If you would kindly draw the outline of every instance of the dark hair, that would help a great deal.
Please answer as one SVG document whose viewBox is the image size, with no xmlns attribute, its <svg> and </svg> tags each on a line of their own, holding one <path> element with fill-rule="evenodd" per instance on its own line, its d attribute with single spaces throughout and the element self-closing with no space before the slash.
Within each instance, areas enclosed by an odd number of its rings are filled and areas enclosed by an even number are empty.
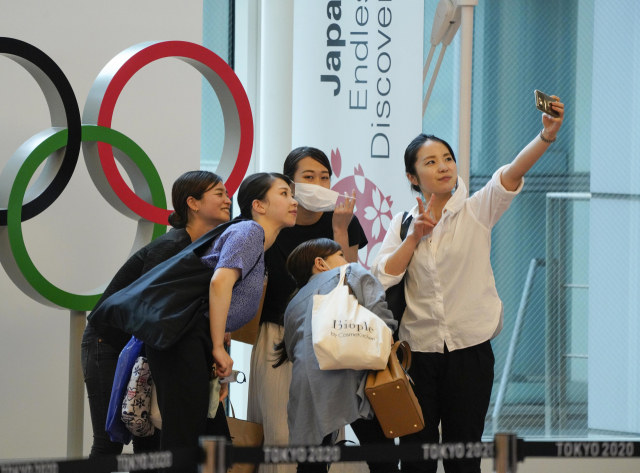
<svg viewBox="0 0 640 473">
<path fill-rule="evenodd" d="M 446 146 L 455 163 L 456 161 L 455 155 L 450 145 L 445 141 L 433 135 L 420 134 L 414 139 L 411 142 L 407 147 L 404 154 L 405 168 L 405 172 L 410 174 L 416 177 L 416 171 L 417 151 L 423 146 L 425 142 L 430 141 L 438 142 Z M 421 192 L 420 186 L 411 184 L 411 189 L 419 193 Z"/>
<path fill-rule="evenodd" d="M 319 257 L 324 258 L 331 256 L 341 250 L 341 246 L 336 242 L 327 238 L 320 238 L 304 242 L 295 248 L 291 253 L 287 259 L 286 266 L 287 270 L 294 280 L 298 289 L 307 284 L 312 275 L 315 259 Z"/>
<path fill-rule="evenodd" d="M 296 282 L 297 290 L 292 294 L 291 298 L 293 298 L 299 289 L 306 285 L 311 277 L 316 257 L 326 258 L 336 253 L 342 249 L 340 245 L 336 242 L 327 238 L 320 238 L 304 242 L 295 248 L 288 257 L 286 264 L 287 270 Z M 280 343 L 274 344 L 274 350 L 277 357 L 272 367 L 277 368 L 288 360 L 284 338 Z"/>
<path fill-rule="evenodd" d="M 245 218 L 252 219 L 252 205 L 255 200 L 264 200 L 268 192 L 271 188 L 276 179 L 281 179 L 291 186 L 293 184 L 290 178 L 280 173 L 269 173 L 263 172 L 253 174 L 245 178 L 240 186 L 237 199 L 241 215 Z"/>
<path fill-rule="evenodd" d="M 188 223 L 188 215 L 189 207 L 187 201 L 190 196 L 199 201 L 205 192 L 214 187 L 223 180 L 217 174 L 207 171 L 200 170 L 187 172 L 180 176 L 174 183 L 172 189 L 172 202 L 174 210 L 169 216 L 168 220 L 171 226 L 175 228 L 185 228 Z"/>
<path fill-rule="evenodd" d="M 330 162 L 325 153 L 317 148 L 309 147 L 298 147 L 290 152 L 288 156 L 286 157 L 283 168 L 283 173 L 293 181 L 294 175 L 297 170 L 299 161 L 307 157 L 310 157 L 327 168 L 330 178 L 332 175 L 332 170 Z"/>
</svg>

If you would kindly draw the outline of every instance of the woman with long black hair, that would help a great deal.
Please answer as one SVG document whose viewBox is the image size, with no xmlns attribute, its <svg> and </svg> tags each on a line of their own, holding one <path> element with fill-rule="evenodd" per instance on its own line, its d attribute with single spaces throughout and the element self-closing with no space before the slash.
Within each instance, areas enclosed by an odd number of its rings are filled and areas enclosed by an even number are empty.
<svg viewBox="0 0 640 473">
<path fill-rule="evenodd" d="M 296 225 L 281 232 L 273 245 L 264 255 L 268 274 L 268 282 L 261 316 L 259 333 L 251 357 L 251 376 L 249 382 L 248 420 L 263 424 L 265 445 L 286 445 L 289 436 L 286 419 L 287 402 L 291 377 L 291 363 L 285 363 L 274 369 L 274 345 L 282 340 L 284 311 L 297 285 L 286 269 L 286 260 L 293 250 L 302 243 L 317 238 L 326 238 L 336 241 L 343 249 L 347 262 L 357 262 L 357 251 L 368 243 L 357 217 L 353 215 L 355 204 L 355 194 L 350 198 L 337 202 L 337 192 L 330 190 L 332 171 L 329 160 L 323 151 L 310 147 L 298 147 L 285 158 L 283 173 L 294 182 L 296 198 L 299 204 Z M 260 465 L 260 473 L 282 473 L 293 470 L 291 465 Z"/>
<path fill-rule="evenodd" d="M 455 156 L 449 144 L 435 136 L 421 134 L 410 143 L 405 152 L 405 171 L 413 190 L 422 196 L 407 217 L 412 219 L 405 241 L 399 237 L 404 214 L 395 215 L 371 270 L 385 288 L 397 285 L 405 275 L 405 293 L 407 305 L 399 329 L 399 339 L 410 343 L 412 354 L 412 365 L 409 373 L 415 383 L 414 391 L 423 409 L 425 427 L 422 431 L 403 438 L 403 442 L 439 443 L 438 425 L 442 424 L 442 442 L 476 442 L 481 440 L 493 383 L 494 359 L 490 341 L 498 335 L 503 325 L 503 307 L 495 286 L 490 260 L 491 230 L 522 188 L 525 175 L 555 140 L 564 118 L 564 105 L 558 101 L 552 105 L 559 118 L 543 114 L 542 121 L 544 128 L 516 157 L 511 163 L 498 169 L 484 187 L 469 198 L 465 183 L 458 177 Z M 480 459 L 459 461 L 444 461 L 445 472 L 480 472 Z M 437 471 L 437 462 L 433 461 L 426 464 L 402 464 L 403 471 Z M 422 199 L 428 203 L 425 209 Z"/>
<path fill-rule="evenodd" d="M 199 437 L 208 433 L 207 420 L 210 398 L 210 376 L 215 361 L 217 376 L 224 377 L 231 375 L 233 361 L 223 347 L 225 333 L 235 331 L 250 321 L 256 314 L 262 294 L 265 269 L 263 253 L 272 246 L 281 230 L 295 225 L 298 203 L 294 200 L 291 182 L 286 176 L 276 173 L 258 173 L 245 178 L 238 191 L 238 203 L 241 215 L 229 224 L 222 234 L 213 240 L 199 260 L 214 271 L 209 283 L 208 310 L 204 315 L 196 314 L 186 333 L 181 333 L 167 349 L 158 349 L 146 344 L 146 354 L 157 391 L 158 405 L 162 419 L 161 449 L 169 449 L 197 446 Z M 155 323 L 161 330 L 172 321 L 161 320 Z M 191 251 L 188 247 L 184 253 L 176 256 L 173 261 L 178 261 Z M 163 268 L 156 268 L 154 276 L 161 275 Z M 180 293 L 170 297 L 181 298 Z"/>
</svg>

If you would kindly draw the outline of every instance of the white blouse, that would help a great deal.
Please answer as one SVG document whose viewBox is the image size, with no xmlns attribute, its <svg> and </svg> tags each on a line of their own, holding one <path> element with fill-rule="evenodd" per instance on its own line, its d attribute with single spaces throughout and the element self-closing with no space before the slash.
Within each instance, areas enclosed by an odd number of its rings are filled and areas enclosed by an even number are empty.
<svg viewBox="0 0 640 473">
<path fill-rule="evenodd" d="M 421 239 L 405 272 L 395 276 L 387 274 L 385 270 L 387 260 L 402 242 L 400 235 L 402 213 L 395 215 L 371 270 L 386 289 L 400 282 L 406 272 L 405 293 L 407 304 L 399 330 L 399 339 L 409 342 L 412 351 L 444 353 L 444 343 L 450 351 L 470 347 L 494 338 L 502 330 L 503 306 L 497 292 L 490 261 L 491 230 L 523 187 L 524 178 L 516 190 L 511 193 L 503 187 L 500 177 L 506 165 L 496 171 L 491 180 L 470 198 L 464 182 L 458 177 L 458 188 L 444 208 L 441 219 L 431 233 Z M 409 234 L 419 213 L 417 204 L 410 213 L 414 218 L 409 229 Z"/>
</svg>

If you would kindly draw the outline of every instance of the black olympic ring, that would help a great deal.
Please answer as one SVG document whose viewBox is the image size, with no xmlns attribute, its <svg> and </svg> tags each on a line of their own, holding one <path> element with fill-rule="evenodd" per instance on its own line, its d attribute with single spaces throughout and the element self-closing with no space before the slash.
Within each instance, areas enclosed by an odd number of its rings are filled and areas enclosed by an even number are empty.
<svg viewBox="0 0 640 473">
<path fill-rule="evenodd" d="M 39 49 L 25 42 L 12 38 L 0 37 L 0 54 L 16 62 L 29 72 L 43 90 L 50 112 L 52 127 L 68 128 L 68 138 L 63 157 L 52 156 L 47 160 L 43 171 L 29 193 L 35 193 L 35 197 L 23 204 L 21 220 L 25 221 L 38 215 L 48 208 L 62 193 L 69 182 L 73 174 L 78 161 L 81 144 L 81 118 L 77 100 L 70 83 L 61 69 L 49 56 Z M 0 226 L 7 226 L 7 208 L 0 208 Z"/>
</svg>

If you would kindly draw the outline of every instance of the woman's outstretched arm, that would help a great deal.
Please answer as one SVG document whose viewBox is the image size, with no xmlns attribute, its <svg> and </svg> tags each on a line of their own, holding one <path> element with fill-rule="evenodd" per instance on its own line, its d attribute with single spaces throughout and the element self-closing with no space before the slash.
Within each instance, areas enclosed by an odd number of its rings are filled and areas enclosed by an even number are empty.
<svg viewBox="0 0 640 473">
<path fill-rule="evenodd" d="M 517 156 L 511 164 L 502 172 L 501 179 L 501 183 L 507 191 L 515 191 L 520 184 L 523 177 L 547 150 L 551 143 L 544 142 L 539 133 L 535 139 L 528 144 Z M 557 96 L 551 96 L 559 101 L 552 103 L 552 107 L 561 115 L 557 118 L 553 117 L 545 113 L 541 116 L 544 128 L 542 134 L 545 139 L 551 141 L 555 140 L 564 118 L 564 105 Z"/>
</svg>

